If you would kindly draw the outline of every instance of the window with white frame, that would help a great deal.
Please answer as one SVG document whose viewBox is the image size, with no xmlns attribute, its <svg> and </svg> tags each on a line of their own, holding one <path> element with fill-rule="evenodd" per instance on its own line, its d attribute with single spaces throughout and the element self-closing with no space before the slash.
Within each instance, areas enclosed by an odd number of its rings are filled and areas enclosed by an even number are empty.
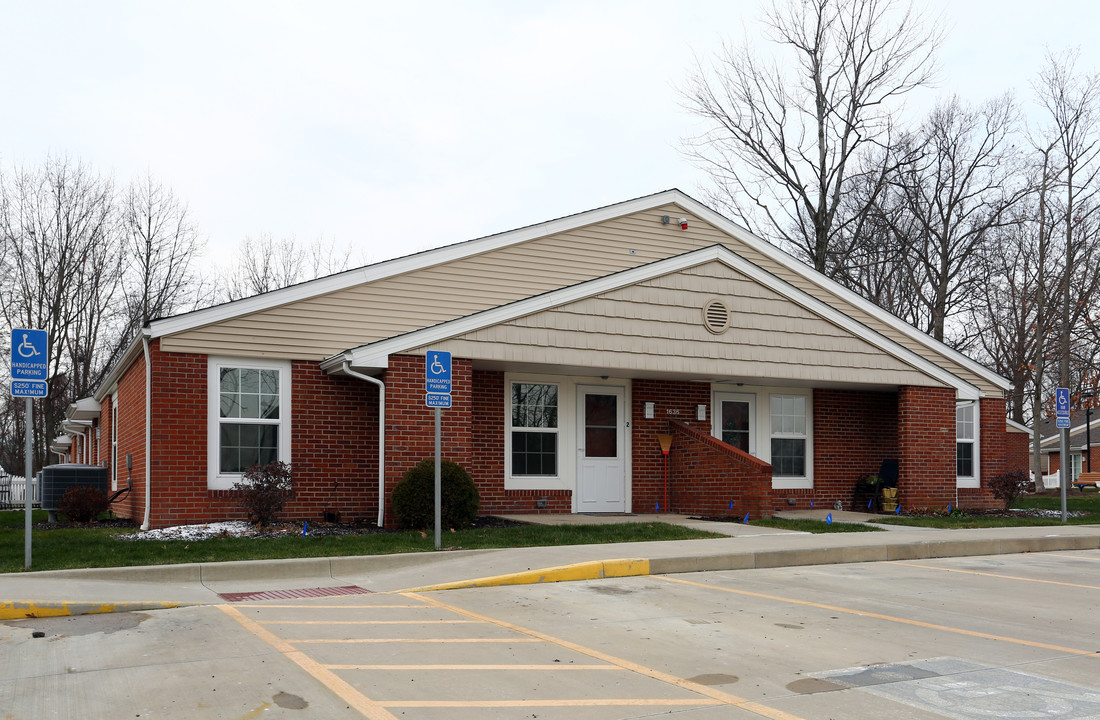
<svg viewBox="0 0 1100 720">
<path fill-rule="evenodd" d="M 976 421 L 975 414 L 977 406 L 973 403 L 957 404 L 956 414 L 957 444 L 957 477 L 961 480 L 971 480 L 976 477 Z"/>
<path fill-rule="evenodd" d="M 210 469 L 209 488 L 228 489 L 249 468 L 279 460 L 290 462 L 290 363 L 211 358 L 209 373 L 210 413 Z"/>
<path fill-rule="evenodd" d="M 770 399 L 771 439 L 771 461 L 774 477 L 795 478 L 807 477 L 808 422 L 807 415 L 807 400 L 806 396 L 784 395 L 772 395 Z"/>
<path fill-rule="evenodd" d="M 511 476 L 558 476 L 558 430 L 559 424 L 558 409 L 559 393 L 557 384 L 545 383 L 513 382 L 511 386 L 510 418 L 511 452 Z"/>
</svg>

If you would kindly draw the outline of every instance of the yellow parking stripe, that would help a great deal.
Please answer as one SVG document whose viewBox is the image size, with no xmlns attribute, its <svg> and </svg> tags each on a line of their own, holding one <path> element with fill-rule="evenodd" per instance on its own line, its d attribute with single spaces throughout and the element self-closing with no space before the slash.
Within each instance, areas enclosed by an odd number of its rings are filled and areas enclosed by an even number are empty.
<svg viewBox="0 0 1100 720">
<path fill-rule="evenodd" d="M 697 706 L 714 705 L 714 700 L 689 698 L 640 698 L 621 698 L 619 699 L 579 699 L 539 700 L 485 700 L 463 701 L 394 701 L 384 703 L 387 708 L 486 708 L 537 707 L 594 707 L 617 706 Z"/>
<path fill-rule="evenodd" d="M 532 638 L 342 638 L 338 639 L 298 639 L 287 641 L 293 644 L 340 644 L 403 643 L 517 643 L 538 642 L 542 641 Z"/>
<path fill-rule="evenodd" d="M 327 664 L 323 666 L 332 670 L 394 670 L 407 671 L 430 670 L 474 670 L 487 671 L 510 670 L 552 670 L 605 670 L 622 671 L 623 668 L 611 665 L 594 665 L 560 664 L 439 664 Z"/>
<path fill-rule="evenodd" d="M 478 624 L 473 620 L 341 620 L 269 620 L 267 621 L 256 621 L 261 624 L 268 625 L 423 625 L 446 624 Z"/>
<path fill-rule="evenodd" d="M 902 562 L 891 563 L 893 564 L 925 569 L 997 578 L 1036 583 L 1047 584 L 1087 589 L 1093 589 L 1100 590 L 1100 586 L 1087 585 L 1057 581 L 1030 578 L 992 573 L 959 569 L 938 567 Z"/>
<path fill-rule="evenodd" d="M 715 689 L 692 681 L 556 637 L 502 620 L 463 609 L 424 595 L 412 593 L 402 593 L 407 597 L 416 598 L 430 604 L 482 622 L 493 624 L 520 634 L 541 640 L 666 683 L 773 720 L 804 720 L 799 717 L 768 706 Z M 599 700 L 593 701 L 580 700 L 576 701 L 563 700 L 539 702 L 540 706 L 560 706 L 583 705 L 588 702 L 596 704 L 605 704 L 610 701 Z M 660 701 L 641 700 L 637 703 L 648 705 L 661 703 Z M 478 702 L 464 706 L 495 707 Z M 400 707 L 395 704 L 386 702 L 386 707 Z"/>
<path fill-rule="evenodd" d="M 294 609 L 422 609 L 423 605 L 405 604 L 335 604 L 331 605 L 303 604 L 265 604 L 253 602 L 248 602 L 248 604 L 239 606 L 241 610 L 275 608 Z"/>
<path fill-rule="evenodd" d="M 650 576 L 665 581 L 730 593 L 804 606 L 877 619 L 968 636 L 1004 642 L 1076 655 L 1089 656 L 1100 659 L 1100 655 L 1091 650 L 1085 650 L 974 631 L 850 608 L 825 604 L 701 583 L 668 576 Z"/>
<path fill-rule="evenodd" d="M 395 716 L 319 663 L 247 617 L 235 608 L 227 605 L 219 605 L 218 608 L 258 638 L 270 645 L 335 693 L 351 707 L 358 711 L 370 720 L 398 720 Z"/>
</svg>

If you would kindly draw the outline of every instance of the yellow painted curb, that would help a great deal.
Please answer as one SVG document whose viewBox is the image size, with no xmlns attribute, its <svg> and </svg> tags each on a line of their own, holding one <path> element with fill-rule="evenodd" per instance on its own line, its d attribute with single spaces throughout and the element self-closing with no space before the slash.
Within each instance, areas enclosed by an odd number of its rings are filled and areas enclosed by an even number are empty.
<svg viewBox="0 0 1100 720">
<path fill-rule="evenodd" d="M 68 602 L 8 601 L 1 601 L 0 606 L 0 620 L 53 617 L 105 613 L 155 610 L 190 606 L 194 603 L 166 602 L 122 602 L 114 603 Z"/>
<path fill-rule="evenodd" d="M 650 575 L 650 560 L 636 558 L 601 561 L 593 561 L 463 581 L 411 588 L 396 592 L 420 592 L 481 587 L 559 582 L 646 575 Z"/>
</svg>

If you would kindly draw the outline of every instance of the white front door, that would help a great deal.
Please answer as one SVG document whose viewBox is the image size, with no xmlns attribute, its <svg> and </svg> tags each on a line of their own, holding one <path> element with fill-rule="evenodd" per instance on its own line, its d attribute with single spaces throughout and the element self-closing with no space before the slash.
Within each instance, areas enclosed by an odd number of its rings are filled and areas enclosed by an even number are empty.
<svg viewBox="0 0 1100 720">
<path fill-rule="evenodd" d="M 577 386 L 577 439 L 578 459 L 576 512 L 593 512 L 597 513 L 626 512 L 625 393 L 623 387 Z"/>
<path fill-rule="evenodd" d="M 755 456 L 756 452 L 755 423 L 755 410 L 755 394 L 718 392 L 715 395 L 715 404 L 712 413 L 712 435 L 726 443 Z"/>
</svg>

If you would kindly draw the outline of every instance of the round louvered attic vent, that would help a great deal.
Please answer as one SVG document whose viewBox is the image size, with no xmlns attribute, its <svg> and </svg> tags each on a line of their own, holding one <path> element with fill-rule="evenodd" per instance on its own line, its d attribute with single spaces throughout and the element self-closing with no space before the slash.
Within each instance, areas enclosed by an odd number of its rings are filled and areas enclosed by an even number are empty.
<svg viewBox="0 0 1100 720">
<path fill-rule="evenodd" d="M 703 319 L 706 329 L 712 333 L 717 334 L 723 333 L 729 326 L 729 310 L 720 300 L 711 300 L 704 305 L 703 312 Z"/>
</svg>

